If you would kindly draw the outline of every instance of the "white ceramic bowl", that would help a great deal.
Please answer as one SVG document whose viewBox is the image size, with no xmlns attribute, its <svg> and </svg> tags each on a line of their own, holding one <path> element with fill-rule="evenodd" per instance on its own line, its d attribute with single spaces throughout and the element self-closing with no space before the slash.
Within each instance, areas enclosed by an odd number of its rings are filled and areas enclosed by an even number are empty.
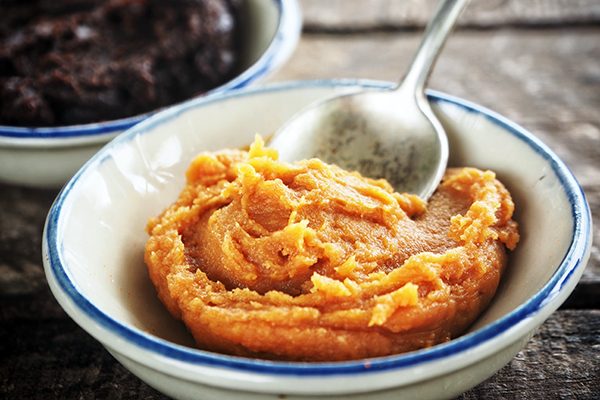
<svg viewBox="0 0 600 400">
<path fill-rule="evenodd" d="M 228 356 L 195 349 L 191 337 L 182 325 L 171 318 L 158 299 L 143 260 L 146 218 L 157 215 L 177 197 L 184 184 L 184 171 L 197 152 L 249 145 L 257 132 L 268 136 L 301 107 L 324 96 L 354 90 L 360 85 L 372 88 L 390 86 L 386 83 L 358 81 L 310 81 L 241 89 L 193 101 L 150 117 L 110 143 L 96 155 L 65 186 L 50 211 L 44 232 L 43 249 L 45 268 L 50 287 L 62 307 L 84 329 L 103 344 L 122 364 L 150 385 L 177 399 L 218 399 L 298 398 L 327 396 L 343 399 L 449 398 L 457 395 L 492 375 L 515 356 L 542 323 L 570 294 L 585 268 L 591 245 L 591 216 L 584 194 L 571 173 L 552 151 L 520 126 L 482 107 L 439 93 L 430 93 L 430 102 L 449 134 L 451 165 L 493 169 L 513 194 L 522 240 L 510 257 L 508 268 L 493 302 L 464 336 L 431 348 L 400 355 L 349 362 L 323 363 L 276 362 Z"/>
<path fill-rule="evenodd" d="M 6 126 L 0 126 L 0 182 L 39 187 L 61 187 L 94 154 L 107 143 L 119 134 L 149 116 L 149 113 L 128 118 L 99 123 L 48 128 L 26 128 Z M 298 0 L 244 0 L 241 13 L 242 45 L 242 60 L 239 74 L 228 82 L 208 92 L 204 96 L 246 86 L 264 79 L 282 65 L 292 53 L 299 39 L 302 21 Z"/>
</svg>

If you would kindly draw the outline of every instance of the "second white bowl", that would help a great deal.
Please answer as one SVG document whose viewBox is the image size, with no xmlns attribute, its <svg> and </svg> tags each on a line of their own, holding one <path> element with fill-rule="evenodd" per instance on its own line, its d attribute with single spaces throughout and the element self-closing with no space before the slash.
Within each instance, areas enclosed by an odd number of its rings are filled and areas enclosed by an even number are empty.
<svg viewBox="0 0 600 400">
<path fill-rule="evenodd" d="M 107 143 L 121 133 L 149 116 L 150 113 L 129 118 L 97 123 L 72 126 L 29 128 L 0 126 L 0 182 L 38 187 L 61 187 L 94 154 Z M 241 8 L 242 50 L 242 60 L 239 73 L 233 79 L 203 95 L 206 96 L 250 85 L 264 79 L 280 67 L 291 55 L 300 37 L 302 21 L 298 0 L 244 0 Z"/>
</svg>

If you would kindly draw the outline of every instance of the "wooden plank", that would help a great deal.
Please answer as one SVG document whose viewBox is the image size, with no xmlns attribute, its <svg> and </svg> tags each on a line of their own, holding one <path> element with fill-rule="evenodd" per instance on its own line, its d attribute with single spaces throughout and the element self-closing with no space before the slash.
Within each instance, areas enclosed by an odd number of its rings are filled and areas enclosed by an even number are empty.
<svg viewBox="0 0 600 400">
<path fill-rule="evenodd" d="M 42 265 L 41 246 L 42 230 L 47 213 L 54 199 L 58 195 L 58 190 L 45 190 L 31 189 L 15 186 L 0 184 L 0 296 L 18 296 L 36 293 L 48 286 L 47 285 Z"/>
<path fill-rule="evenodd" d="M 422 28 L 431 17 L 440 0 L 299 0 L 303 10 L 306 31 L 360 31 L 376 29 L 407 29 Z M 458 26 L 486 28 L 511 25 L 535 26 L 540 25 L 593 24 L 600 22 L 600 3 L 596 0 L 537 0 L 533 1 L 511 0 L 472 0 L 459 20 Z"/>
<path fill-rule="evenodd" d="M 600 310 L 593 311 L 560 311 L 552 315 L 541 327 L 528 344 L 511 362 L 496 374 L 481 384 L 457 398 L 457 400 L 536 399 L 600 399 L 600 339 L 596 333 L 600 328 Z M 581 335 L 582 331 L 590 329 L 590 335 Z"/>
<path fill-rule="evenodd" d="M 571 169 L 586 192 L 594 220 L 594 243 L 591 258 L 582 281 L 600 285 L 600 177 L 600 68 L 600 28 L 587 28 L 573 29 L 543 29 L 531 31 L 504 29 L 479 32 L 475 35 L 469 32 L 456 32 L 449 40 L 430 79 L 430 87 L 483 105 L 517 122 L 536 135 L 552 148 Z M 405 70 L 420 41 L 420 34 L 411 32 L 380 32 L 369 34 L 328 35 L 324 34 L 305 34 L 292 58 L 270 81 L 328 78 L 361 78 L 397 81 Z M 596 298 L 589 300 L 600 304 Z"/>
<path fill-rule="evenodd" d="M 0 352 L 2 359 L 0 366 L 0 398 L 85 399 L 166 399 L 168 398 L 141 381 L 122 366 L 94 339 L 72 322 L 60 309 L 48 290 L 38 296 L 29 296 L 25 299 L 0 297 Z M 457 400 L 512 398 L 528 399 L 579 398 L 591 399 L 600 397 L 600 337 L 596 334 L 600 329 L 600 310 L 562 310 L 553 314 L 541 327 L 524 349 L 507 365 L 489 379 L 457 398 Z M 37 308 L 43 299 L 46 305 L 40 309 Z M 51 318 L 44 314 L 52 308 Z"/>
</svg>

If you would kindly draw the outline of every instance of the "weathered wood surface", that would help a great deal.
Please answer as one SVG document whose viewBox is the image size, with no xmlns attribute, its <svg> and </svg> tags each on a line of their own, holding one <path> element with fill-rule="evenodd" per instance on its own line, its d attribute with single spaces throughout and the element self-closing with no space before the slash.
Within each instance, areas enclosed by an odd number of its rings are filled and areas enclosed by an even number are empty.
<svg viewBox="0 0 600 400">
<path fill-rule="evenodd" d="M 45 399 L 160 400 L 167 398 L 134 376 L 116 361 L 101 345 L 82 330 L 64 314 L 47 289 L 43 289 L 37 296 L 17 297 L 0 297 L 0 399 Z M 489 379 L 460 396 L 456 400 L 492 399 L 600 399 L 600 338 L 597 333 L 600 329 L 600 310 L 559 310 L 551 316 L 522 351 L 507 365 Z"/>
<path fill-rule="evenodd" d="M 461 19 L 458 31 L 451 37 L 429 82 L 432 88 L 481 104 L 512 119 L 537 135 L 557 153 L 572 170 L 586 192 L 594 218 L 594 244 L 590 261 L 579 286 L 562 308 L 550 317 L 526 347 L 506 366 L 486 381 L 462 395 L 458 399 L 561 399 L 565 398 L 600 399 L 600 229 L 600 0 L 473 0 Z M 105 349 L 70 320 L 58 305 L 48 289 L 41 263 L 41 235 L 44 218 L 58 191 L 30 189 L 0 184 L 0 398 L 79 399 L 166 399 L 163 395 L 143 383 L 114 360 Z M 270 81 L 324 78 L 362 78 L 398 81 L 420 41 L 420 29 L 431 15 L 438 0 L 302 0 L 306 30 L 293 57 Z"/>
<path fill-rule="evenodd" d="M 404 30 L 422 27 L 428 22 L 439 1 L 435 0 L 300 0 L 303 12 L 305 30 L 311 31 L 354 31 L 400 29 Z M 550 25 L 579 24 L 594 24 L 600 22 L 600 1 L 593 0 L 471 0 L 458 22 L 458 27 L 471 27 L 488 28 L 512 26 L 521 26 L 532 27 Z"/>
</svg>

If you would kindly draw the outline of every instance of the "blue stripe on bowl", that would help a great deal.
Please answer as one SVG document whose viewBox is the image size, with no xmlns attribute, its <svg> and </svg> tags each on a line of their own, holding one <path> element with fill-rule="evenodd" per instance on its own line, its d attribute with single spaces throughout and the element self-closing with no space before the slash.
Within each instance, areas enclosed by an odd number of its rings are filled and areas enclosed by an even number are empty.
<svg viewBox="0 0 600 400">
<path fill-rule="evenodd" d="M 520 126 L 485 108 L 451 96 L 434 92 L 428 92 L 429 101 L 455 104 L 469 111 L 482 114 L 520 140 L 524 141 L 533 149 L 547 160 L 562 184 L 571 204 L 575 235 L 564 259 L 556 272 L 542 289 L 520 307 L 498 320 L 474 332 L 437 346 L 409 353 L 361 361 L 318 363 L 278 362 L 229 356 L 189 348 L 174 344 L 132 328 L 114 319 L 100 310 L 85 297 L 72 282 L 63 258 L 61 242 L 62 232 L 61 212 L 69 207 L 69 193 L 76 188 L 78 180 L 89 170 L 96 168 L 110 152 L 110 148 L 116 146 L 122 141 L 130 141 L 137 135 L 169 120 L 190 108 L 228 98 L 294 88 L 337 85 L 342 86 L 360 85 L 372 88 L 390 87 L 391 83 L 360 80 L 340 80 L 336 81 L 309 81 L 270 85 L 233 91 L 193 101 L 169 110 L 158 118 L 152 117 L 117 138 L 87 163 L 62 190 L 51 209 L 47 221 L 46 233 L 50 268 L 64 294 L 70 298 L 79 309 L 95 322 L 132 345 L 180 361 L 197 365 L 222 367 L 236 370 L 277 375 L 300 376 L 351 375 L 412 367 L 469 351 L 506 332 L 524 320 L 535 315 L 551 303 L 579 271 L 583 255 L 590 244 L 591 230 L 591 215 L 583 191 L 569 170 L 557 156 L 540 141 Z"/>
</svg>

